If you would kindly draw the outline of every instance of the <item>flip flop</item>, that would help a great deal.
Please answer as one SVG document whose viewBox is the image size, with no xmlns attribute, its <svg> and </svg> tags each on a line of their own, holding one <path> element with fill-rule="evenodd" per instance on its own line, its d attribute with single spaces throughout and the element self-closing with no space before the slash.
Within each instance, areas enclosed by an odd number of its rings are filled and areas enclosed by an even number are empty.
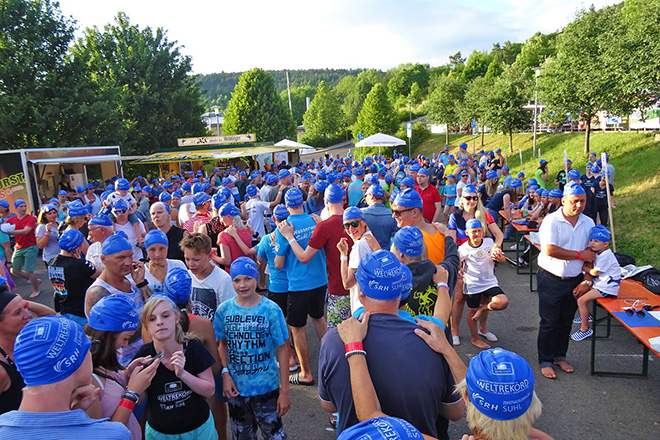
<svg viewBox="0 0 660 440">
<path fill-rule="evenodd" d="M 315 381 L 314 380 L 307 382 L 302 381 L 299 379 L 300 371 L 292 373 L 289 377 L 289 383 L 291 384 L 305 386 L 311 386 L 315 385 Z"/>
<path fill-rule="evenodd" d="M 452 336 L 452 340 L 453 346 L 459 346 L 461 343 L 460 337 L 458 336 Z"/>
<path fill-rule="evenodd" d="M 300 365 L 292 365 L 294 366 L 289 366 L 289 370 L 290 372 L 294 372 L 298 370 L 300 367 Z"/>
<path fill-rule="evenodd" d="M 491 332 L 483 333 L 482 331 L 478 330 L 478 335 L 479 335 L 487 339 L 488 341 L 493 342 L 498 342 L 498 338 Z"/>
</svg>

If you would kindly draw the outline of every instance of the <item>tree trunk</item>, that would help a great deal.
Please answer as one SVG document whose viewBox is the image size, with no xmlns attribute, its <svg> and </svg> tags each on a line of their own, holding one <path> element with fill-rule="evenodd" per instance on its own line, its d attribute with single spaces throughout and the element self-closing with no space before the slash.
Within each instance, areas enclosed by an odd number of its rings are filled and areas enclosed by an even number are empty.
<svg viewBox="0 0 660 440">
<path fill-rule="evenodd" d="M 512 155 L 513 153 L 513 148 L 512 135 L 512 131 L 514 130 L 510 130 L 509 133 L 509 151 Z"/>
<path fill-rule="evenodd" d="M 449 145 L 449 124 L 446 124 L 446 140 L 445 144 L 448 145 Z"/>
<path fill-rule="evenodd" d="M 484 133 L 485 127 L 486 126 L 482 125 L 481 136 L 481 147 L 484 147 Z"/>
<path fill-rule="evenodd" d="M 584 154 L 587 157 L 590 151 L 590 141 L 591 125 L 591 116 L 588 116 L 585 133 L 585 140 L 584 147 L 585 145 Z"/>
</svg>

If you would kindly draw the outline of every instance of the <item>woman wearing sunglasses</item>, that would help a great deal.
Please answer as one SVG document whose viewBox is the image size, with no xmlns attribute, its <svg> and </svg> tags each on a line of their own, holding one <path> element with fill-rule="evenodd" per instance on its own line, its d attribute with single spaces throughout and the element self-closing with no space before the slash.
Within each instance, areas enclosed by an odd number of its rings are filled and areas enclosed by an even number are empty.
<svg viewBox="0 0 660 440">
<path fill-rule="evenodd" d="M 349 254 L 349 246 L 346 238 L 342 238 L 337 245 L 340 253 L 341 273 L 344 288 L 350 290 L 351 313 L 353 313 L 362 306 L 358 298 L 360 293 L 358 285 L 356 281 L 355 274 L 360 262 L 367 254 L 380 249 L 377 241 L 369 230 L 364 218 L 362 210 L 356 207 L 348 207 L 343 214 L 343 225 L 344 229 L 353 241 L 353 246 Z"/>
<path fill-rule="evenodd" d="M 52 204 L 46 204 L 41 207 L 37 222 L 38 224 L 35 233 L 37 245 L 42 251 L 42 258 L 46 266 L 48 266 L 48 262 L 59 254 L 60 250 L 58 242 L 58 228 L 59 226 L 57 221 L 58 211 L 56 207 Z"/>
<path fill-rule="evenodd" d="M 469 219 L 478 219 L 483 224 L 487 225 L 485 232 L 487 236 L 491 236 L 495 242 L 495 246 L 501 249 L 503 240 L 503 233 L 497 225 L 494 218 L 483 205 L 479 197 L 476 187 L 472 185 L 468 185 L 463 189 L 462 194 L 457 204 L 458 210 L 452 214 L 449 220 L 448 225 L 449 232 L 459 246 L 466 242 L 468 238 L 466 231 L 466 224 Z M 459 276 L 455 290 L 455 295 L 452 312 L 452 333 L 454 345 L 460 345 L 459 331 L 459 327 L 463 312 L 465 303 L 465 298 L 463 294 L 463 281 L 461 276 Z M 487 335 L 487 339 L 494 343 L 497 340 L 492 333 L 488 332 L 486 325 L 487 317 L 487 313 L 481 315 L 479 326 L 479 330 L 480 334 Z"/>
<path fill-rule="evenodd" d="M 139 395 L 144 393 L 156 373 L 160 362 L 157 358 L 152 364 L 147 366 L 150 359 L 147 357 L 135 358 L 125 370 L 119 363 L 116 350 L 126 346 L 130 338 L 138 327 L 140 315 L 135 308 L 133 301 L 125 294 L 114 294 L 104 297 L 91 308 L 88 324 L 85 328 L 85 332 L 92 341 L 91 351 L 93 367 L 93 385 L 101 389 L 100 397 L 87 411 L 91 418 L 109 418 L 113 421 L 122 422 L 131 431 L 131 440 L 140 440 L 142 436 L 140 425 L 132 410 L 139 401 Z"/>
</svg>

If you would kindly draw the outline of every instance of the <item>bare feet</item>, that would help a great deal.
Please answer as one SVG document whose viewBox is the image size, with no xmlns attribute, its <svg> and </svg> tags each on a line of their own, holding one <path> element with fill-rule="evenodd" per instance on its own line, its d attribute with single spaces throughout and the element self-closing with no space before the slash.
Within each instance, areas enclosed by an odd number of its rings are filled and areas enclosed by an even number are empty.
<svg viewBox="0 0 660 440">
<path fill-rule="evenodd" d="M 478 348 L 486 350 L 491 348 L 492 347 L 488 344 L 479 339 L 471 339 L 471 343 Z"/>
<path fill-rule="evenodd" d="M 487 305 L 480 305 L 476 312 L 475 313 L 472 318 L 473 321 L 477 321 L 481 316 L 483 312 L 488 310 L 487 307 Z"/>
<path fill-rule="evenodd" d="M 542 369 L 541 367 L 541 372 L 544 377 L 550 379 L 556 379 L 557 377 L 555 371 L 552 367 L 543 367 Z"/>
<path fill-rule="evenodd" d="M 565 361 L 558 361 L 553 363 L 558 366 L 564 372 L 569 374 L 574 372 L 574 368 L 569 364 Z"/>
<path fill-rule="evenodd" d="M 42 280 L 41 279 L 37 279 L 36 281 L 37 287 L 36 285 L 36 290 L 31 293 L 29 297 L 30 299 L 38 297 L 40 294 L 40 286 L 42 282 Z"/>
</svg>

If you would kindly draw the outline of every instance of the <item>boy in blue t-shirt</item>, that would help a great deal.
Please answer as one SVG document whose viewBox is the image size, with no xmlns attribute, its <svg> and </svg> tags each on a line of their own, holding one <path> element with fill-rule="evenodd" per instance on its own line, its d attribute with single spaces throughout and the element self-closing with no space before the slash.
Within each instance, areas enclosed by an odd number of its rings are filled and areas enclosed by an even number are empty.
<svg viewBox="0 0 660 440">
<path fill-rule="evenodd" d="M 221 373 L 224 396 L 229 399 L 229 412 L 233 438 L 257 439 L 257 425 L 265 439 L 281 440 L 286 439 L 281 417 L 286 414 L 291 406 L 288 377 L 288 354 L 285 346 L 288 342 L 288 332 L 282 311 L 275 303 L 256 293 L 258 274 L 256 263 L 247 257 L 238 257 L 231 265 L 230 271 L 233 285 L 238 295 L 233 299 L 226 301 L 218 307 L 213 324 L 216 338 L 219 342 L 219 352 L 223 368 Z"/>
<path fill-rule="evenodd" d="M 452 174 L 448 174 L 446 177 L 446 183 L 443 195 L 445 199 L 445 206 L 443 212 L 445 222 L 443 223 L 447 224 L 450 217 L 453 212 L 454 212 L 457 193 L 457 187 L 455 181 L 455 176 Z"/>
</svg>

